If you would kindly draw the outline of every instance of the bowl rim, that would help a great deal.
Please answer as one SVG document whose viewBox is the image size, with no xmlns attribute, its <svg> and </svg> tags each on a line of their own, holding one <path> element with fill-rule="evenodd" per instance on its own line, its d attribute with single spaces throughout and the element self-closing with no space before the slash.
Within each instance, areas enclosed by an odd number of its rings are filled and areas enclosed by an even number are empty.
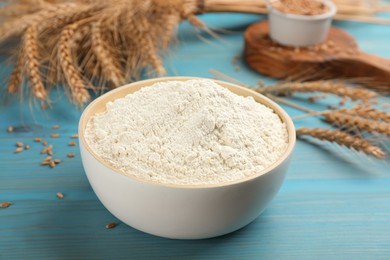
<svg viewBox="0 0 390 260">
<path fill-rule="evenodd" d="M 296 140 L 296 134 L 294 125 L 292 120 L 285 110 L 276 103 L 267 97 L 254 91 L 242 86 L 228 82 L 203 77 L 181 76 L 173 76 L 171 77 L 163 77 L 137 81 L 114 89 L 102 95 L 91 102 L 83 111 L 78 124 L 78 131 L 79 141 L 83 146 L 83 147 L 92 157 L 103 165 L 122 177 L 148 184 L 166 187 L 170 187 L 186 189 L 203 188 L 213 188 L 234 185 L 250 181 L 257 178 L 270 174 L 275 169 L 281 165 L 291 154 L 295 146 Z M 86 126 L 91 117 L 97 113 L 96 109 L 101 105 L 105 109 L 108 102 L 135 92 L 144 87 L 150 86 L 157 82 L 168 81 L 177 81 L 196 80 L 206 79 L 211 80 L 223 87 L 236 94 L 241 96 L 252 96 L 255 100 L 255 101 L 272 109 L 286 125 L 287 133 L 288 131 L 288 145 L 284 153 L 273 163 L 259 172 L 248 177 L 232 181 L 213 184 L 200 184 L 188 185 L 168 183 L 162 183 L 160 182 L 147 180 L 122 172 L 105 161 L 98 155 L 94 152 L 87 142 L 84 134 Z M 230 89 L 234 89 L 243 92 L 248 95 L 240 95 Z M 122 92 L 124 93 L 115 98 L 111 97 L 117 95 Z M 133 91 L 125 91 L 128 89 L 136 89 Z M 104 105 L 100 103 L 104 101 Z"/>
<path fill-rule="evenodd" d="M 325 4 L 329 7 L 328 11 L 324 13 L 316 15 L 302 15 L 287 13 L 282 12 L 273 7 L 271 3 L 279 1 L 280 0 L 272 0 L 270 1 L 266 1 L 266 6 L 269 11 L 269 13 L 272 13 L 282 17 L 298 20 L 308 21 L 321 20 L 327 19 L 332 17 L 336 14 L 337 10 L 337 6 L 330 0 L 315 0 L 313 1 L 321 2 Z"/>
</svg>

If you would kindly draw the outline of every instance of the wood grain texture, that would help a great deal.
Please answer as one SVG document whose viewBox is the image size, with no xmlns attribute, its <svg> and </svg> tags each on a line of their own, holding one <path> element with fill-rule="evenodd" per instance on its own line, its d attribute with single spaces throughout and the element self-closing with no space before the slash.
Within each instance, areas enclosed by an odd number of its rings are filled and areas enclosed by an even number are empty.
<svg viewBox="0 0 390 260">
<path fill-rule="evenodd" d="M 208 259 L 390 259 L 390 186 L 389 159 L 383 162 L 368 158 L 336 146 L 320 142 L 302 142 L 298 141 L 286 182 L 279 193 L 263 214 L 248 226 L 234 233 L 218 238 L 195 241 L 183 241 L 164 239 L 145 234 L 119 222 L 101 204 L 90 187 L 82 167 L 77 146 L 69 147 L 70 135 L 77 132 L 78 119 L 81 111 L 73 107 L 62 92 L 53 91 L 51 99 L 55 101 L 52 111 L 35 108 L 32 113 L 28 104 L 20 105 L 16 99 L 0 103 L 0 201 L 10 201 L 14 203 L 7 209 L 0 209 L 0 259 Z M 181 26 L 179 36 L 181 43 L 173 47 L 164 60 L 170 75 L 183 75 L 213 77 L 207 70 L 213 68 L 230 75 L 248 84 L 255 84 L 260 78 L 267 83 L 272 82 L 247 68 L 241 59 L 238 64 L 242 69 L 237 72 L 231 62 L 233 56 L 241 53 L 243 47 L 242 38 L 245 27 L 260 17 L 253 15 L 214 14 L 201 17 L 211 27 L 231 29 L 221 34 L 221 40 L 195 34 L 186 23 Z M 349 23 L 339 23 L 343 28 L 347 28 L 367 49 L 374 48 L 377 53 L 390 56 L 390 45 L 382 43 L 383 35 L 390 35 L 390 26 L 354 26 Z M 47 139 L 54 147 L 54 157 L 64 161 L 53 169 L 38 165 L 45 157 L 39 153 L 42 145 L 32 141 L 35 136 Z M 323 122 L 315 117 L 299 120 L 296 126 L 310 125 L 323 126 Z M 14 155 L 15 141 L 31 144 L 30 150 Z M 326 109 L 326 102 L 338 103 L 338 99 L 329 98 L 310 105 L 312 109 Z M 117 221 L 120 225 L 113 229 L 106 229 L 105 224 Z M 10 135 L 5 129 L 10 125 L 16 126 L 16 131 Z M 293 116 L 302 112 L 285 107 L 288 113 Z M 303 98 L 293 100 L 302 105 L 309 105 Z M 76 158 L 66 158 L 67 152 L 76 152 Z M 60 133 L 60 137 L 54 139 L 49 137 L 52 132 Z M 65 197 L 61 200 L 56 197 L 56 192 L 62 192 Z M 53 124 L 60 124 L 60 129 L 52 129 Z M 5 72 L 8 68 L 2 63 L 1 71 Z M 198 37 L 207 37 L 207 43 Z M 370 35 L 369 39 L 365 38 L 366 33 Z"/>
<path fill-rule="evenodd" d="M 245 59 L 249 66 L 255 70 L 265 75 L 278 78 L 302 78 L 308 80 L 312 80 L 328 78 L 351 78 L 357 81 L 377 88 L 380 87 L 385 93 L 390 94 L 390 88 L 388 84 L 390 78 L 390 60 L 364 52 L 359 50 L 354 38 L 344 30 L 336 27 L 331 27 L 326 41 L 332 45 L 318 45 L 315 49 L 305 48 L 292 48 L 276 45 L 269 37 L 269 28 L 267 20 L 252 25 L 248 27 L 245 33 Z"/>
</svg>

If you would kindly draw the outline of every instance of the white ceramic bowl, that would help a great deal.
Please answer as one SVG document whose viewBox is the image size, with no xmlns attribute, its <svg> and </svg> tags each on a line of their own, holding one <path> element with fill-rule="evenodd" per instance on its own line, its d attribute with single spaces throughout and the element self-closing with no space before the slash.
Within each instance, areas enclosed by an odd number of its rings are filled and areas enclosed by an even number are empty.
<svg viewBox="0 0 390 260">
<path fill-rule="evenodd" d="M 93 101 L 84 111 L 80 119 L 79 128 L 80 149 L 84 168 L 91 186 L 102 203 L 111 213 L 123 222 L 141 231 L 163 237 L 179 239 L 194 239 L 207 238 L 222 235 L 236 230 L 255 220 L 278 191 L 284 179 L 295 142 L 295 130 L 291 119 L 277 104 L 265 97 L 251 90 L 228 83 L 216 81 L 222 86 L 239 95 L 252 96 L 257 101 L 273 109 L 287 125 L 289 136 L 288 148 L 280 159 L 268 168 L 249 177 L 238 181 L 216 185 L 198 185 L 190 186 L 163 184 L 147 181 L 141 179 L 124 176 L 94 153 L 85 140 L 84 133 L 88 121 L 94 114 L 105 110 L 106 103 L 136 91 L 145 86 L 149 86 L 159 81 L 195 79 L 187 77 L 168 77 L 136 82 L 111 91 Z"/>
<path fill-rule="evenodd" d="M 337 10 L 335 4 L 329 0 L 312 0 L 321 2 L 328 6 L 329 9 L 326 13 L 318 15 L 302 15 L 290 14 L 281 12 L 274 8 L 273 8 L 271 4 L 267 4 L 270 30 L 270 36 L 272 40 L 282 45 L 294 47 L 306 47 L 320 43 L 326 40 L 328 34 L 332 19 Z"/>
</svg>

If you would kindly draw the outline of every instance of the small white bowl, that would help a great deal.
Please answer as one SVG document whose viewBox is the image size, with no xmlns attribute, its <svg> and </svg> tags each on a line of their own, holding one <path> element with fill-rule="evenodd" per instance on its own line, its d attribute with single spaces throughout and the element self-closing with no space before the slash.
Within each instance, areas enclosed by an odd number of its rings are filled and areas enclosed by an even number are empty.
<svg viewBox="0 0 390 260">
<path fill-rule="evenodd" d="M 319 15 L 300 15 L 284 13 L 272 7 L 272 2 L 267 4 L 270 30 L 270 38 L 276 42 L 282 45 L 294 47 L 306 47 L 320 43 L 326 40 L 333 16 L 336 14 L 337 7 L 331 0 L 312 0 L 324 3 L 329 8 L 327 12 Z"/>
<path fill-rule="evenodd" d="M 179 185 L 163 184 L 125 176 L 100 158 L 87 144 L 84 133 L 88 120 L 97 113 L 104 111 L 107 103 L 136 91 L 145 86 L 149 86 L 157 82 L 173 80 L 182 80 L 197 79 L 192 77 L 168 77 L 136 82 L 111 91 L 93 101 L 84 111 L 81 117 L 79 125 L 79 133 L 80 149 L 84 168 L 91 186 L 102 203 L 111 213 L 123 222 L 141 231 L 163 237 L 179 239 L 196 239 L 207 238 L 222 235 L 236 230 L 246 225 L 255 219 L 272 199 L 279 189 L 284 179 L 296 139 L 293 122 L 284 110 L 275 103 L 262 95 L 242 87 L 228 83 L 216 81 L 220 85 L 239 95 L 251 96 L 257 101 L 273 109 L 287 126 L 289 141 L 287 149 L 277 162 L 266 169 L 242 180 L 216 185 Z"/>
</svg>

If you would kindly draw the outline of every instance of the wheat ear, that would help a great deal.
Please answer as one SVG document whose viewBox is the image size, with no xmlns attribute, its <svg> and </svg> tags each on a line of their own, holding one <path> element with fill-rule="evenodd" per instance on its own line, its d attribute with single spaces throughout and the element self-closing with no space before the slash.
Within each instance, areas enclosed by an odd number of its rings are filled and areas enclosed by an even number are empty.
<svg viewBox="0 0 390 260">
<path fill-rule="evenodd" d="M 344 108 L 337 110 L 339 112 L 351 115 L 352 116 L 359 116 L 363 118 L 375 120 L 380 120 L 386 123 L 390 123 L 390 114 L 384 111 L 378 109 L 367 107 L 354 107 L 349 109 L 345 108 Z"/>
<path fill-rule="evenodd" d="M 71 94 L 72 98 L 77 105 L 82 105 L 90 100 L 90 95 L 87 90 L 86 87 L 87 84 L 83 80 L 79 70 L 77 67 L 71 47 L 73 38 L 77 29 L 81 26 L 81 22 L 77 22 L 70 25 L 65 28 L 61 33 L 60 39 L 58 45 L 58 58 L 60 67 L 65 79 L 71 90 Z"/>
<path fill-rule="evenodd" d="M 157 53 L 157 48 L 150 35 L 151 27 L 149 22 L 146 18 L 148 10 L 148 6 L 149 2 L 146 2 L 138 6 L 138 10 L 135 10 L 127 5 L 122 11 L 121 16 L 127 23 L 120 28 L 124 31 L 119 33 L 117 28 L 114 34 L 124 33 L 123 38 L 124 43 L 127 44 L 125 56 L 127 56 L 126 67 L 137 72 L 141 67 L 149 65 L 153 68 L 158 75 L 165 75 L 165 70 L 163 64 Z M 133 51 L 138 49 L 138 52 Z"/>
<path fill-rule="evenodd" d="M 125 81 L 124 77 L 125 77 L 123 72 L 120 66 L 120 64 L 115 58 L 115 56 L 112 50 L 113 47 L 108 45 L 108 41 L 104 41 L 101 28 L 102 24 L 102 20 L 99 20 L 92 25 L 92 32 L 91 30 L 92 37 L 92 49 L 97 59 L 100 64 L 105 78 L 109 80 L 117 87 L 123 85 Z"/>
<path fill-rule="evenodd" d="M 7 88 L 8 93 L 12 94 L 16 94 L 19 90 L 23 81 L 24 75 L 23 76 L 24 72 L 25 62 L 23 55 L 24 56 L 22 52 L 20 52 L 17 57 L 15 65 L 13 70 L 9 78 Z"/>
<path fill-rule="evenodd" d="M 153 42 L 151 37 L 148 33 L 150 26 L 146 19 L 143 17 L 139 17 L 139 21 L 143 28 L 143 31 L 140 44 L 145 52 L 146 56 L 146 62 L 149 62 L 155 70 L 157 75 L 161 76 L 166 74 L 165 69 L 161 60 L 157 54 L 157 50 L 156 47 Z"/>
<path fill-rule="evenodd" d="M 351 87 L 339 82 L 319 81 L 312 81 L 310 82 L 301 82 L 283 83 L 268 87 L 262 88 L 261 92 L 265 93 L 269 93 L 290 94 L 297 92 L 321 92 L 333 94 L 342 97 L 348 97 L 354 100 L 365 100 L 373 98 L 377 96 L 375 92 L 361 88 Z"/>
<path fill-rule="evenodd" d="M 351 115 L 336 111 L 331 111 L 323 114 L 325 120 L 334 125 L 342 128 L 346 127 L 352 130 L 361 130 L 366 131 L 372 133 L 380 133 L 385 135 L 390 136 L 390 123 L 384 123 L 376 121 L 355 116 L 351 116 Z"/>
<path fill-rule="evenodd" d="M 42 81 L 40 73 L 39 53 L 38 40 L 37 30 L 36 26 L 32 25 L 26 29 L 24 37 L 23 46 L 23 51 L 26 62 L 26 71 L 29 79 L 29 83 L 31 88 L 32 95 L 42 101 L 46 100 L 48 96 Z"/>
<path fill-rule="evenodd" d="M 383 159 L 387 156 L 385 152 L 379 147 L 374 145 L 363 139 L 359 137 L 353 136 L 338 130 L 332 130 L 317 128 L 309 128 L 303 127 L 297 129 L 296 132 L 297 136 L 310 136 L 322 140 L 336 143 L 339 145 L 354 149 L 354 150 L 363 152 L 366 154 L 371 155 L 379 159 Z"/>
</svg>

